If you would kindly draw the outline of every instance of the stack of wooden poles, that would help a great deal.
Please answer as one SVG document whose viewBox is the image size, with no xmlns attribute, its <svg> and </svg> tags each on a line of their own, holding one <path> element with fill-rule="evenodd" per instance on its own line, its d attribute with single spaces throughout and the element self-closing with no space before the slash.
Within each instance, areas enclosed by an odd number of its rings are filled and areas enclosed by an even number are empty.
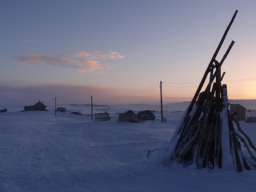
<svg viewBox="0 0 256 192">
<path fill-rule="evenodd" d="M 199 169 L 206 168 L 212 169 L 217 168 L 234 169 L 240 172 L 245 169 L 247 170 L 254 169 L 256 164 L 256 157 L 255 155 L 256 149 L 249 137 L 242 130 L 238 121 L 233 118 L 234 114 L 230 114 L 228 106 L 227 85 L 223 84 L 222 83 L 225 73 L 221 74 L 221 68 L 233 45 L 235 44 L 233 40 L 219 63 L 216 59 L 217 55 L 235 18 L 238 11 L 236 10 L 213 56 L 207 68 L 196 92 L 182 120 L 181 124 L 176 132 L 172 141 L 174 147 L 170 157 L 171 161 L 187 166 L 194 165 Z M 205 85 L 206 78 L 209 77 L 209 82 Z"/>
</svg>

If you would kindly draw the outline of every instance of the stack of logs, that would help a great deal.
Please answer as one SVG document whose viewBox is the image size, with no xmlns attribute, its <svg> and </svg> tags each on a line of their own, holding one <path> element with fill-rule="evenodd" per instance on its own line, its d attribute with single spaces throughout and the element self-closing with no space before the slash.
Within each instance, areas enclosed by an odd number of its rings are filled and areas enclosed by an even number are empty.
<svg viewBox="0 0 256 192">
<path fill-rule="evenodd" d="M 256 150 L 250 139 L 242 130 L 239 124 L 232 116 L 229 112 L 228 106 L 227 87 L 222 81 L 225 73 L 221 74 L 221 67 L 235 42 L 232 41 L 222 59 L 219 63 L 216 59 L 217 55 L 234 20 L 238 11 L 236 10 L 213 56 L 210 62 L 195 94 L 185 114 L 181 124 L 177 130 L 172 141 L 173 149 L 170 158 L 171 161 L 187 166 L 194 165 L 199 169 L 206 168 L 212 169 L 217 168 L 234 169 L 240 172 L 245 169 L 249 170 L 255 167 L 256 158 L 254 154 Z M 205 80 L 209 75 L 209 82 L 204 86 Z M 201 91 L 203 87 L 205 88 Z"/>
</svg>

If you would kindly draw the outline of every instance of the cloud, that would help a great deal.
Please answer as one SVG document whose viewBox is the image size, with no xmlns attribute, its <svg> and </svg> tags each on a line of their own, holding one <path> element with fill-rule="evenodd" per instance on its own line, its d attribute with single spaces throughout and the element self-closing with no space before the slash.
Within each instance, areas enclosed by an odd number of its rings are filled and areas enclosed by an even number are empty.
<svg viewBox="0 0 256 192">
<path fill-rule="evenodd" d="M 70 64 L 74 63 L 75 62 L 67 58 L 63 57 L 50 56 L 46 55 L 32 54 L 33 55 L 29 55 L 18 57 L 18 63 L 21 64 L 45 64 L 54 65 L 59 66 L 57 65 L 63 66 L 61 65 L 68 66 Z"/>
<path fill-rule="evenodd" d="M 89 57 L 91 54 L 91 52 L 84 50 L 74 53 L 73 54 L 74 57 Z"/>
<path fill-rule="evenodd" d="M 71 68 L 75 68 L 76 69 L 81 73 L 99 71 L 103 72 L 102 71 L 112 68 L 101 63 L 105 60 L 123 59 L 125 57 L 124 56 L 117 52 L 101 53 L 103 52 L 97 51 L 92 52 L 84 50 L 82 50 L 75 53 L 74 53 L 70 56 L 62 57 L 64 56 L 54 56 L 38 54 L 33 54 L 17 57 L 17 64 L 32 64 L 34 65 L 43 64 L 61 67 Z"/>
<path fill-rule="evenodd" d="M 109 60 L 116 59 L 123 59 L 124 57 L 124 56 L 117 52 L 113 51 L 108 53 L 104 53 L 100 51 L 96 51 L 92 52 L 84 50 L 81 50 L 81 51 L 73 53 L 73 56 L 76 57 L 83 57 L 91 59 L 104 60 L 106 60 L 111 59 Z"/>
<path fill-rule="evenodd" d="M 124 56 L 117 52 L 112 52 L 105 54 L 106 53 L 96 52 L 94 54 L 95 59 L 123 59 L 124 57 Z"/>
<path fill-rule="evenodd" d="M 100 66 L 99 61 L 93 60 L 84 59 L 83 61 L 82 59 L 82 63 L 85 65 L 81 66 L 77 66 L 77 67 L 79 71 L 79 72 L 83 73 L 86 72 L 90 72 L 98 70 L 102 70 L 103 69 L 101 65 Z"/>
</svg>

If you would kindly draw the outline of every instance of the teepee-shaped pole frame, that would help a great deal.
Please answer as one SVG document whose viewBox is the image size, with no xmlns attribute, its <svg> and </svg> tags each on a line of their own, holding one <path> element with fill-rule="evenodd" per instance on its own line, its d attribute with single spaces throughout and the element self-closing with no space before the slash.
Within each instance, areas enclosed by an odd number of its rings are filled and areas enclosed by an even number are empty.
<svg viewBox="0 0 256 192">
<path fill-rule="evenodd" d="M 221 74 L 221 68 L 223 63 L 228 55 L 234 44 L 233 40 L 219 63 L 216 59 L 217 55 L 234 20 L 238 11 L 236 10 L 213 56 L 206 70 L 195 94 L 185 114 L 181 124 L 172 140 L 173 150 L 169 159 L 185 166 L 193 164 L 198 168 L 222 168 L 229 169 L 234 168 L 238 171 L 242 171 L 244 169 L 252 169 L 255 165 L 248 158 L 242 149 L 241 143 L 243 143 L 248 153 L 250 158 L 256 161 L 256 157 L 252 154 L 256 151 L 256 149 L 245 133 L 241 131 L 239 123 L 233 119 L 229 112 L 228 105 L 227 86 L 221 83 L 225 73 Z M 208 76 L 209 76 L 209 81 L 204 91 L 201 91 Z"/>
</svg>

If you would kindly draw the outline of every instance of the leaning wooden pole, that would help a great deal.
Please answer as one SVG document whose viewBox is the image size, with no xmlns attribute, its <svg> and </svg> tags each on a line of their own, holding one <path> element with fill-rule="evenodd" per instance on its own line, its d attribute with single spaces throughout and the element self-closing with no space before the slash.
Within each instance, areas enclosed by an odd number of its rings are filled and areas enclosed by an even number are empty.
<svg viewBox="0 0 256 192">
<path fill-rule="evenodd" d="M 213 55 L 212 59 L 211 59 L 209 64 L 207 68 L 199 85 L 192 100 L 192 101 L 189 106 L 187 112 L 188 113 L 192 110 L 194 103 L 195 105 L 196 99 L 197 99 L 200 92 L 207 77 L 209 72 L 211 71 L 211 68 L 214 61 L 215 61 L 221 47 L 227 35 L 229 30 L 230 30 L 231 26 L 232 25 L 235 18 L 238 12 L 238 10 L 236 10 L 231 20 L 222 37 L 216 50 Z"/>
<path fill-rule="evenodd" d="M 233 41 L 232 41 L 229 46 L 227 50 L 222 58 L 221 62 L 220 60 L 220 64 L 221 66 L 224 62 L 229 53 L 233 46 L 235 42 Z"/>
</svg>

